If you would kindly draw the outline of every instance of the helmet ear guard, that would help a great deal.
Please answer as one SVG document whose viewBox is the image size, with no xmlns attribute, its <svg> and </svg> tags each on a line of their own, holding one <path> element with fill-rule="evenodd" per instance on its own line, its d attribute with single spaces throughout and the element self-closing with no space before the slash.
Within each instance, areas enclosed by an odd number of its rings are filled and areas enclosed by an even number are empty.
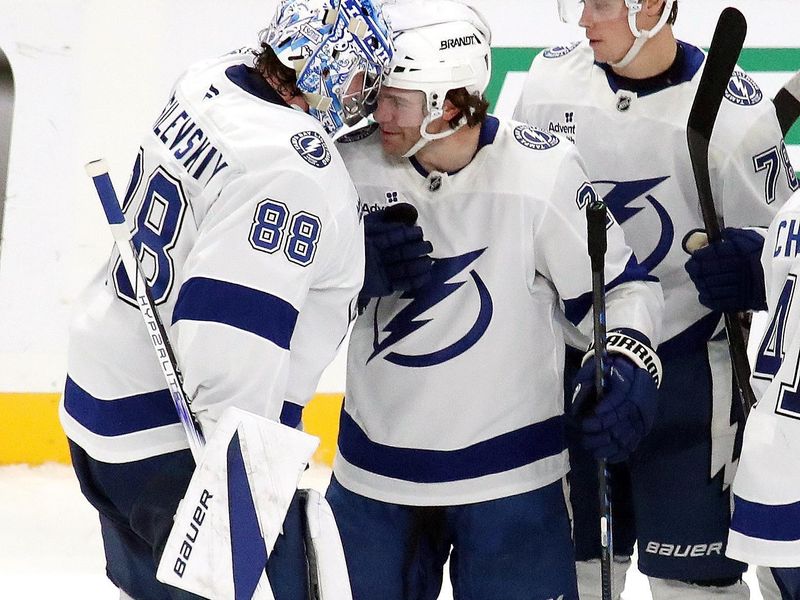
<svg viewBox="0 0 800 600">
<path fill-rule="evenodd" d="M 450 90 L 464 88 L 471 93 L 480 95 L 485 91 L 491 76 L 491 58 L 490 54 L 491 30 L 485 18 L 473 7 L 455 0 L 410 0 L 384 4 L 384 10 L 393 30 L 395 53 L 382 85 L 401 89 L 422 91 L 425 96 L 426 114 L 420 128 L 421 138 L 405 156 L 411 156 L 430 141 L 447 137 L 465 124 L 463 118 L 456 128 L 436 133 L 427 132 L 428 125 L 443 115 L 446 96 Z"/>
<path fill-rule="evenodd" d="M 261 34 L 262 42 L 270 46 L 281 63 L 295 71 L 298 89 L 309 104 L 309 113 L 320 121 L 329 135 L 335 135 L 346 126 L 353 125 L 365 117 L 371 105 L 364 97 L 376 95 L 382 76 L 393 54 L 388 27 L 379 3 L 375 0 L 281 0 L 272 22 Z"/>
<path fill-rule="evenodd" d="M 632 46 L 621 60 L 615 63 L 609 63 L 612 67 L 623 68 L 629 65 L 637 56 L 646 42 L 660 32 L 669 19 L 672 9 L 675 0 L 664 0 L 664 5 L 662 13 L 659 20 L 653 28 L 649 30 L 640 30 L 636 22 L 638 14 L 641 12 L 644 0 L 624 0 L 628 11 L 628 25 L 635 39 Z"/>
</svg>

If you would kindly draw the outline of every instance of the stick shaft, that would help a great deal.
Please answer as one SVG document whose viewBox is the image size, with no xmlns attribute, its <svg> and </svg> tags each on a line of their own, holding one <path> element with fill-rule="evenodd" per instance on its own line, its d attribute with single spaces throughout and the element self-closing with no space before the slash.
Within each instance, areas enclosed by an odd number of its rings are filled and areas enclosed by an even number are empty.
<svg viewBox="0 0 800 600">
<path fill-rule="evenodd" d="M 715 123 L 722 101 L 743 46 L 747 30 L 745 18 L 737 9 L 729 7 L 723 11 L 717 24 L 687 125 L 687 141 L 702 215 L 709 242 L 713 243 L 721 239 L 721 225 L 715 206 L 710 180 L 708 150 Z M 749 383 L 750 371 L 743 334 L 738 323 L 738 316 L 734 313 L 725 313 L 724 317 L 733 372 L 740 394 L 743 415 L 746 417 L 755 402 L 755 398 Z"/>
<path fill-rule="evenodd" d="M 606 229 L 607 211 L 606 206 L 601 200 L 597 199 L 589 203 L 587 210 L 587 235 L 588 251 L 591 259 L 592 281 L 593 335 L 594 346 L 596 405 L 600 403 L 603 397 L 603 386 L 606 355 L 606 320 L 604 267 L 607 244 Z M 599 490 L 598 497 L 600 504 L 601 574 L 602 600 L 613 600 L 613 551 L 611 490 L 608 467 L 606 459 L 599 459 L 597 467 Z"/>
<path fill-rule="evenodd" d="M 148 336 L 155 351 L 179 418 L 187 436 L 191 451 L 197 463 L 205 443 L 201 430 L 191 410 L 190 403 L 183 388 L 181 374 L 166 330 L 161 320 L 148 286 L 135 251 L 130 230 L 127 225 L 104 161 L 100 160 L 88 163 L 86 170 L 92 179 L 132 288 L 136 302 L 148 331 Z"/>
</svg>

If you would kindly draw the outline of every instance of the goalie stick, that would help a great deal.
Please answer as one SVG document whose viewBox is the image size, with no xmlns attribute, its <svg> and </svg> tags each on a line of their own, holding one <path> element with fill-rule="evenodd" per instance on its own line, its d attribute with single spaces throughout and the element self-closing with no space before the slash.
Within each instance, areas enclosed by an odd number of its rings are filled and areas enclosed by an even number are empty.
<svg viewBox="0 0 800 600">
<path fill-rule="evenodd" d="M 687 131 L 688 147 L 705 228 L 710 244 L 721 239 L 721 232 L 711 188 L 708 157 L 709 143 L 724 94 L 743 46 L 748 24 L 741 12 L 729 6 L 720 15 L 688 120 Z M 734 377 L 740 393 L 744 418 L 756 401 L 749 384 L 750 370 L 743 333 L 735 313 L 725 311 L 724 316 Z"/>
<path fill-rule="evenodd" d="M 200 426 L 191 410 L 190 403 L 183 388 L 181 374 L 166 331 L 160 317 L 143 273 L 132 242 L 132 236 L 126 222 L 104 160 L 100 159 L 86 164 L 86 170 L 93 181 L 134 294 L 139 309 L 149 333 L 149 337 L 159 359 L 159 363 L 167 383 L 175 407 L 188 439 L 191 451 L 196 463 L 199 461 L 205 441 Z"/>
<path fill-rule="evenodd" d="M 779 91 L 773 100 L 780 125 L 782 134 L 784 138 L 800 116 L 800 72 L 797 72 Z"/>
<path fill-rule="evenodd" d="M 606 353 L 606 331 L 604 266 L 607 243 L 606 231 L 607 209 L 602 200 L 596 199 L 587 205 L 587 238 L 588 252 L 591 260 L 592 282 L 592 296 L 596 403 L 599 404 L 603 396 L 603 384 Z M 612 515 L 611 494 L 607 462 L 604 458 L 598 461 L 598 473 L 600 512 L 601 566 L 601 582 L 602 600 L 612 600 L 613 563 Z"/>
</svg>

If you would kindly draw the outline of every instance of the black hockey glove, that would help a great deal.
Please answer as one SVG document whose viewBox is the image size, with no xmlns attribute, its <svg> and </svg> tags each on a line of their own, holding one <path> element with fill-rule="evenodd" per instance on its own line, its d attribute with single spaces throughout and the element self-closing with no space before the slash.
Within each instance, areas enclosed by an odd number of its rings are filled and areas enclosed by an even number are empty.
<svg viewBox="0 0 800 600">
<path fill-rule="evenodd" d="M 429 281 L 432 260 L 429 255 L 433 249 L 431 244 L 423 238 L 422 229 L 416 223 L 418 213 L 412 205 L 405 203 L 388 206 L 385 210 L 372 212 L 364 217 L 365 249 L 365 257 L 366 261 L 364 283 L 359 296 L 359 305 L 364 306 L 371 298 L 389 295 L 398 291 L 407 291 L 420 288 Z"/>
<path fill-rule="evenodd" d="M 650 346 L 624 333 L 612 332 L 608 334 L 607 347 L 608 354 L 605 362 L 603 398 L 599 404 L 595 405 L 595 363 L 593 349 L 588 352 L 575 378 L 575 386 L 570 412 L 570 424 L 577 430 L 581 445 L 599 459 L 604 458 L 612 463 L 621 462 L 627 459 L 651 429 L 657 412 L 658 391 L 661 375 L 660 361 Z"/>
<path fill-rule="evenodd" d="M 763 310 L 767 309 L 763 268 L 760 260 L 764 242 L 764 238 L 756 232 L 744 229 L 727 228 L 723 230 L 721 240 L 695 250 L 684 267 L 698 290 L 700 303 L 713 310 L 733 312 L 751 310 Z"/>
</svg>

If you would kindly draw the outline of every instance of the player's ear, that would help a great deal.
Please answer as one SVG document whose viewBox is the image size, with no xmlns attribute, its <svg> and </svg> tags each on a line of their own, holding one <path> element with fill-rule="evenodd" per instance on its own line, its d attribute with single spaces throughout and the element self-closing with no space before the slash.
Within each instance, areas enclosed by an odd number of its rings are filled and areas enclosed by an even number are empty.
<svg viewBox="0 0 800 600">
<path fill-rule="evenodd" d="M 643 12 L 649 17 L 660 17 L 662 11 L 665 10 L 665 0 L 643 0 Z"/>
<path fill-rule="evenodd" d="M 456 123 L 458 119 L 461 115 L 461 110 L 454 105 L 449 99 L 445 99 L 443 106 L 443 113 L 442 118 L 445 122 L 452 123 Z"/>
</svg>

